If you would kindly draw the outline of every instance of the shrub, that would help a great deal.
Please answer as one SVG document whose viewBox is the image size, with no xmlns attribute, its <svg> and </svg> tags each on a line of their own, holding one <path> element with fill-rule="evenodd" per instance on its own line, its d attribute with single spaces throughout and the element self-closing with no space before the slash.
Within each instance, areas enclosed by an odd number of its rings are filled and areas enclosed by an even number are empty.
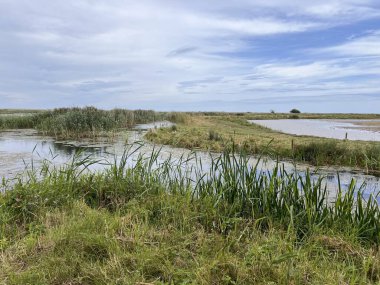
<svg viewBox="0 0 380 285">
<path fill-rule="evenodd" d="M 290 110 L 290 113 L 297 114 L 302 113 L 297 109 L 294 109 Z"/>
</svg>

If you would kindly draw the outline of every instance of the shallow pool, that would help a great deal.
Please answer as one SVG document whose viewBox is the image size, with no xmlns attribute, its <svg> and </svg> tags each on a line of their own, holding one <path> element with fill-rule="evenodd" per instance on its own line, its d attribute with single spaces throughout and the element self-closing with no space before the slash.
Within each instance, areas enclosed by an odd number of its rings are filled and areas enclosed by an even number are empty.
<svg viewBox="0 0 380 285">
<path fill-rule="evenodd" d="M 138 156 L 143 155 L 149 156 L 155 150 L 160 149 L 158 163 L 162 162 L 170 157 L 174 162 L 179 161 L 181 157 L 196 156 L 197 160 L 188 160 L 187 167 L 192 168 L 200 166 L 196 163 L 202 160 L 202 171 L 207 172 L 211 164 L 211 158 L 221 155 L 217 153 L 211 153 L 200 151 L 193 152 L 189 150 L 167 146 L 156 146 L 145 141 L 140 147 L 135 143 L 143 141 L 144 131 L 132 131 L 122 133 L 111 142 L 106 140 L 90 141 L 57 141 L 50 137 L 40 136 L 35 130 L 13 130 L 0 132 L 0 178 L 12 179 L 17 176 L 25 170 L 33 167 L 37 169 L 45 159 L 55 166 L 59 166 L 64 164 L 71 160 L 77 151 L 81 149 L 81 156 L 90 156 L 99 162 L 91 166 L 90 171 L 100 171 L 108 167 L 112 163 L 119 160 L 125 149 L 132 145 L 139 150 L 128 158 L 128 165 L 133 166 Z M 319 176 L 324 176 L 327 187 L 333 194 L 338 187 L 338 180 L 337 171 L 339 171 L 341 185 L 343 189 L 347 188 L 353 177 L 359 186 L 364 183 L 364 194 L 367 195 L 380 191 L 380 178 L 362 173 L 354 173 L 350 169 L 329 167 L 327 168 L 317 168 L 304 164 L 299 164 L 295 165 L 288 161 L 282 161 L 280 162 L 289 173 L 296 170 L 301 174 L 310 168 L 313 178 L 317 180 Z M 270 172 L 277 163 L 269 158 L 260 159 L 258 170 Z M 253 156 L 248 160 L 251 165 L 258 163 L 258 158 Z"/>
<path fill-rule="evenodd" d="M 253 123 L 278 131 L 285 133 L 297 135 L 303 135 L 321 137 L 340 139 L 371 141 L 380 141 L 380 120 L 333 120 L 299 119 L 282 119 L 280 120 L 249 120 L 249 122 Z"/>
</svg>

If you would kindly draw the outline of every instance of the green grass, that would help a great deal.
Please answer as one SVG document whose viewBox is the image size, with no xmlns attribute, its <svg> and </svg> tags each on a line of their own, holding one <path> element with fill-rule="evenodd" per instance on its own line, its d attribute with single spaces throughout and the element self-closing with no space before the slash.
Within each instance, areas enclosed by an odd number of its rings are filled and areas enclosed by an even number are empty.
<svg viewBox="0 0 380 285">
<path fill-rule="evenodd" d="M 14 115 L 16 116 L 0 116 L 0 130 L 3 129 L 23 129 L 32 128 L 36 125 L 35 118 L 33 115 L 23 116 L 18 116 Z"/>
<path fill-rule="evenodd" d="M 52 135 L 58 138 L 77 138 L 90 137 L 94 138 L 98 136 L 108 135 L 121 129 L 130 128 L 136 124 L 155 121 L 157 119 L 159 120 L 162 116 L 152 111 L 138 110 L 132 111 L 120 109 L 116 109 L 109 111 L 100 110 L 93 107 L 87 107 L 84 108 L 57 109 L 47 114 L 45 119 L 36 126 L 39 131 L 46 135 Z"/>
<path fill-rule="evenodd" d="M 159 168 L 155 167 L 158 151 L 145 158 L 140 156 L 133 168 L 127 168 L 127 151 L 120 162 L 112 164 L 108 170 L 92 174 L 83 172 L 83 167 L 92 163 L 91 157 L 77 158 L 63 168 L 53 169 L 46 164 L 41 170 L 30 171 L 26 179 L 17 181 L 13 186 L 4 184 L 0 200 L 0 284 L 140 284 L 251 284 L 377 284 L 380 280 L 380 268 L 379 255 L 380 231 L 379 209 L 375 200 L 364 201 L 359 193 L 356 200 L 354 182 L 346 192 L 339 191 L 336 199 L 329 199 L 321 180 L 312 182 L 311 178 L 287 173 L 278 166 L 272 173 L 260 173 L 246 163 L 248 158 L 227 153 L 213 160 L 206 179 L 200 172 L 192 181 L 187 178 L 182 167 L 190 157 L 183 157 L 179 164 L 167 159 Z"/>
<path fill-rule="evenodd" d="M 222 115 L 214 116 L 194 115 L 185 123 L 179 124 L 175 130 L 165 129 L 153 130 L 146 135 L 147 139 L 155 143 L 171 145 L 191 149 L 201 149 L 222 152 L 226 150 L 231 150 L 232 146 L 240 150 L 250 154 L 268 155 L 277 158 L 286 159 L 309 163 L 319 166 L 330 165 L 337 165 L 363 169 L 369 172 L 376 173 L 380 173 L 380 142 L 346 141 L 333 139 L 304 136 L 297 136 L 280 133 L 258 125 L 252 124 L 247 122 L 247 118 L 253 118 L 245 114 L 241 116 L 236 115 Z M 302 116 L 310 117 L 313 114 L 298 114 Z M 265 114 L 265 116 L 276 116 L 279 114 Z M 261 116 L 259 113 L 253 116 Z M 333 115 L 325 115 L 326 118 Z"/>
<path fill-rule="evenodd" d="M 147 134 L 146 138 L 156 143 L 165 144 L 192 149 L 202 149 L 220 152 L 231 150 L 232 146 L 250 154 L 262 154 L 280 158 L 310 163 L 317 166 L 332 165 L 346 166 L 363 169 L 374 174 L 380 174 L 380 142 L 341 141 L 337 140 L 304 136 L 295 136 L 281 133 L 247 122 L 248 119 L 273 119 L 290 118 L 293 114 L 235 113 L 185 113 L 175 112 L 167 113 L 144 110 L 133 110 L 116 109 L 108 111 L 102 110 L 91 107 L 84 108 L 64 108 L 51 111 L 38 111 L 26 113 L 28 110 L 18 110 L 11 116 L 10 110 L 0 110 L 0 112 L 8 116 L 0 116 L 0 129 L 29 128 L 35 128 L 45 135 L 49 135 L 61 139 L 95 138 L 104 136 L 111 137 L 121 130 L 132 128 L 135 124 L 164 120 L 169 120 L 179 125 L 168 129 L 155 130 Z M 296 114 L 300 118 L 314 119 L 318 118 L 329 119 L 377 119 L 380 115 L 373 114 L 302 114 Z"/>
<path fill-rule="evenodd" d="M 6 110 L 3 110 L 4 116 L 0 116 L 0 129 L 14 129 L 33 128 L 38 130 L 43 134 L 65 139 L 70 138 L 78 139 L 83 138 L 95 138 L 99 136 L 108 136 L 113 134 L 121 129 L 125 129 L 130 128 L 139 123 L 146 123 L 164 119 L 167 116 L 176 116 L 171 113 L 165 114 L 159 113 L 149 110 L 134 110 L 114 109 L 109 111 L 101 110 L 91 107 L 83 108 L 65 108 L 55 109 L 51 111 L 42 111 L 26 114 L 20 112 L 10 113 Z"/>
</svg>

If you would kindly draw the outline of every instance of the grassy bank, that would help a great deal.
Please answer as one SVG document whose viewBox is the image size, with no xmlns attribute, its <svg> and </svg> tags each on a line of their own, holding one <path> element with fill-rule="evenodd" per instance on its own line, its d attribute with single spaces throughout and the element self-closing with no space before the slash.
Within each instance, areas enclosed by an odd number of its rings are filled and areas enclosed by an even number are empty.
<svg viewBox="0 0 380 285">
<path fill-rule="evenodd" d="M 369 171 L 376 172 L 380 172 L 380 142 L 344 141 L 332 139 L 303 136 L 295 136 L 281 133 L 253 124 L 248 123 L 247 120 L 253 118 L 244 114 L 240 116 L 236 114 L 232 115 L 192 115 L 185 123 L 179 124 L 175 129 L 167 129 L 153 130 L 146 135 L 147 139 L 156 143 L 165 144 L 192 149 L 205 149 L 219 152 L 234 148 L 252 154 L 264 154 L 281 158 L 310 163 L 317 166 L 328 165 L 338 165 L 359 168 Z M 272 114 L 266 114 L 266 116 L 272 116 Z"/>
<path fill-rule="evenodd" d="M 271 284 L 376 284 L 380 279 L 380 267 L 378 246 L 380 242 L 379 208 L 373 199 L 366 203 L 360 198 L 354 203 L 354 183 L 350 187 L 347 194 L 340 192 L 336 199 L 330 201 L 320 181 L 312 182 L 309 176 L 289 175 L 277 167 L 272 175 L 259 173 L 249 165 L 244 157 L 225 155 L 213 160 L 207 180 L 199 174 L 195 182 L 187 179 L 181 167 L 168 160 L 158 169 L 154 167 L 157 153 L 153 153 L 148 159 L 140 158 L 132 169 L 126 167 L 127 154 L 118 164 L 111 165 L 109 170 L 94 175 L 81 173 L 83 165 L 92 163 L 89 159 L 76 160 L 62 169 L 52 169 L 46 166 L 40 171 L 30 172 L 28 179 L 17 183 L 0 196 L 0 284 Z M 183 158 L 182 165 L 189 159 Z M 43 179 L 35 178 L 41 174 Z"/>
</svg>

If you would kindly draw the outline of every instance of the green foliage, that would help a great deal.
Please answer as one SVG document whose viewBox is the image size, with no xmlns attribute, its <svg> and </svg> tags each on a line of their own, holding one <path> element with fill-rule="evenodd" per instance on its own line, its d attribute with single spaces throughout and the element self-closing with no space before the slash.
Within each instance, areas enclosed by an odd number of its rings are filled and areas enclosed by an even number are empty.
<svg viewBox="0 0 380 285">
<path fill-rule="evenodd" d="M 40 114 L 35 114 L 19 116 L 17 115 L 0 116 L 0 129 L 22 129 L 33 128 L 42 121 L 44 117 L 43 113 L 38 113 Z"/>
<path fill-rule="evenodd" d="M 227 153 L 213 159 L 206 177 L 202 172 L 200 160 L 195 176 L 186 176 L 186 162 L 194 158 L 192 154 L 177 161 L 168 160 L 158 163 L 159 151 L 155 151 L 149 156 L 140 156 L 132 168 L 127 163 L 133 147 L 103 172 L 89 173 L 84 172 L 94 161 L 79 154 L 65 166 L 51 169 L 47 163 L 42 170 L 29 171 L 26 178 L 4 188 L 0 197 L 0 279 L 3 284 L 196 284 L 266 284 L 270 283 L 295 284 L 377 283 L 380 279 L 379 253 L 375 249 L 380 243 L 379 207 L 373 196 L 365 200 L 353 181 L 347 189 L 339 189 L 336 198 L 332 198 L 323 186 L 323 178 L 312 180 L 310 174 L 289 174 L 278 165 L 269 173 L 260 172 L 255 165 L 249 165 L 247 156 Z"/>
<path fill-rule="evenodd" d="M 43 111 L 30 115 L 20 116 L 16 114 L 13 116 L 0 116 L 0 129 L 23 128 L 35 128 L 44 134 L 62 138 L 71 138 L 96 137 L 123 128 L 130 128 L 137 124 L 151 122 L 163 119 L 165 115 L 149 110 L 134 110 L 116 109 L 109 111 L 102 110 L 92 107 L 87 107 L 83 108 L 59 108 L 52 111 Z"/>
<path fill-rule="evenodd" d="M 78 108 L 68 109 L 57 109 L 50 113 L 50 116 L 36 127 L 44 134 L 50 134 L 59 137 L 75 137 L 94 136 L 102 131 L 109 131 L 117 127 L 116 125 L 115 117 L 112 117 L 110 113 L 90 107 L 87 107 L 82 109 Z"/>
<path fill-rule="evenodd" d="M 290 113 L 296 114 L 300 114 L 301 112 L 297 109 L 293 109 L 289 111 L 291 112 Z"/>
<path fill-rule="evenodd" d="M 121 128 L 129 128 L 137 124 L 150 122 L 160 118 L 154 111 L 137 110 L 133 111 L 120 109 L 116 109 L 109 111 L 100 110 L 93 107 L 88 107 L 84 108 L 57 109 L 49 113 L 48 117 L 36 126 L 38 130 L 45 134 L 68 138 L 69 137 L 79 138 L 84 137 L 94 137 L 102 135 L 106 132 L 115 131 Z"/>
<path fill-rule="evenodd" d="M 334 139 L 310 137 L 306 136 L 295 136 L 281 133 L 250 123 L 245 120 L 234 117 L 223 116 L 215 118 L 193 117 L 192 125 L 180 125 L 175 133 L 167 129 L 160 129 L 155 132 L 148 132 L 144 137 L 155 143 L 169 145 L 191 149 L 198 149 L 211 150 L 217 152 L 221 152 L 233 149 L 237 151 L 243 151 L 249 154 L 267 155 L 275 159 L 291 159 L 295 161 L 310 163 L 317 166 L 328 165 L 339 165 L 362 169 L 369 172 L 378 173 L 380 170 L 380 144 L 376 142 L 352 141 L 342 141 Z"/>
<path fill-rule="evenodd" d="M 190 117 L 187 113 L 179 112 L 171 112 L 166 115 L 166 119 L 170 121 L 171 122 L 175 123 L 184 124 L 188 123 L 190 119 Z"/>
<path fill-rule="evenodd" d="M 208 136 L 209 140 L 214 141 L 221 141 L 223 139 L 221 135 L 217 132 L 213 130 L 209 130 Z"/>
</svg>

